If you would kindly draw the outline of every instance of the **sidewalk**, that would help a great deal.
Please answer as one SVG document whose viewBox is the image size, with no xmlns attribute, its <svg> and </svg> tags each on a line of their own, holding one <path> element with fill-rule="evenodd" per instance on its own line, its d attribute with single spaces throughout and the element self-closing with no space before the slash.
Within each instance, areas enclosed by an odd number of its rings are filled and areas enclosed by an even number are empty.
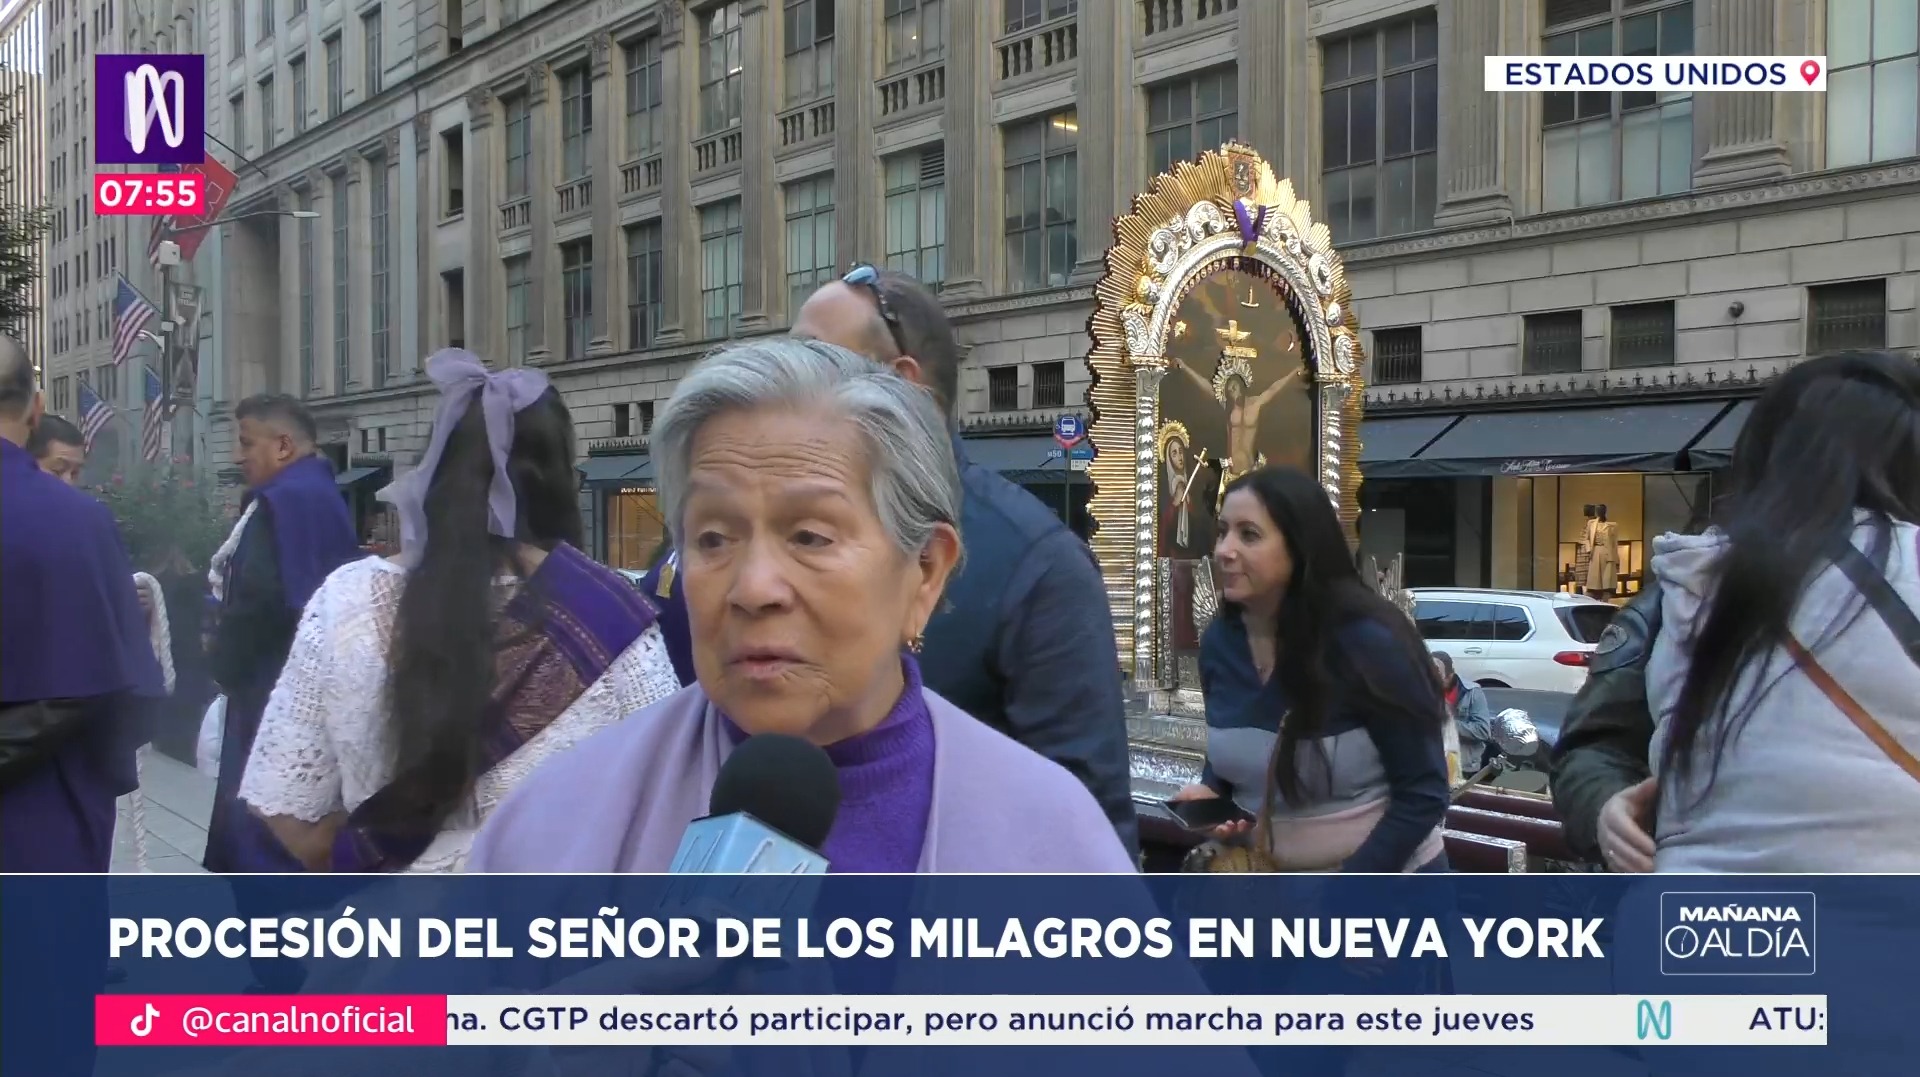
<svg viewBox="0 0 1920 1077">
<path fill-rule="evenodd" d="M 164 874 L 205 873 L 200 863 L 205 851 L 207 822 L 210 816 L 214 792 L 214 780 L 185 763 L 152 749 L 141 754 L 141 798 L 144 802 L 143 828 L 135 825 L 131 796 L 121 800 L 111 872 L 134 873 L 142 871 L 135 834 L 138 828 L 145 832 L 146 872 Z"/>
</svg>

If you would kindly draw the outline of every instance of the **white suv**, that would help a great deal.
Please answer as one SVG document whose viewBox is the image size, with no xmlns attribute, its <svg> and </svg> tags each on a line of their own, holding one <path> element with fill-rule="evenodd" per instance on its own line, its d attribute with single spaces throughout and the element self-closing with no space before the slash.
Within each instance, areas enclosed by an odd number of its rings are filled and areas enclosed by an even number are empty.
<svg viewBox="0 0 1920 1077">
<path fill-rule="evenodd" d="M 1412 588 L 1417 625 L 1430 650 L 1449 653 L 1459 677 L 1483 686 L 1575 693 L 1585 681 L 1592 652 L 1617 610 L 1615 606 L 1586 596 L 1555 592 L 1466 589 Z"/>
</svg>

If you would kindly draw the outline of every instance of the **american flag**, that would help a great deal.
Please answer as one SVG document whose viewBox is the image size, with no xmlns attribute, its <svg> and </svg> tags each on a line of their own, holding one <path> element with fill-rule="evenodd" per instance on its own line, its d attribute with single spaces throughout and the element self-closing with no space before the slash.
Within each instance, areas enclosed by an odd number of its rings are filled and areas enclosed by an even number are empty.
<svg viewBox="0 0 1920 1077">
<path fill-rule="evenodd" d="M 150 463 L 162 459 L 165 428 L 164 406 L 165 398 L 162 379 L 151 365 L 145 365 L 145 409 L 143 423 L 143 459 Z"/>
<path fill-rule="evenodd" d="M 115 413 L 114 408 L 101 399 L 86 381 L 81 381 L 78 386 L 78 402 L 80 410 L 80 426 L 87 452 L 91 452 L 95 437 L 111 420 Z"/>
<path fill-rule="evenodd" d="M 158 313 L 157 309 L 122 276 L 118 280 L 118 286 L 114 303 L 115 333 L 111 358 L 115 365 L 123 364 L 140 341 L 140 333 Z"/>
</svg>

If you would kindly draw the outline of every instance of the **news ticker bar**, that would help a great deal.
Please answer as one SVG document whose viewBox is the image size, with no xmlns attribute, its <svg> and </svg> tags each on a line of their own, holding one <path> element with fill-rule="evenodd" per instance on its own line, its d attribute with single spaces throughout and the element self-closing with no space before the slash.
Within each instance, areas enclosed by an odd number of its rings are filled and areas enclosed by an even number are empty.
<svg viewBox="0 0 1920 1077">
<path fill-rule="evenodd" d="M 96 1042 L 102 1046 L 296 1047 L 438 1046 L 514 1047 L 725 1046 L 1184 1046 L 1194 1044 L 1264 1046 L 1823 1046 L 1828 1043 L 1826 995 L 1633 995 L 1163 996 L 941 995 L 919 996 L 779 995 L 669 996 L 650 995 L 262 996 L 111 995 L 96 998 Z"/>
</svg>

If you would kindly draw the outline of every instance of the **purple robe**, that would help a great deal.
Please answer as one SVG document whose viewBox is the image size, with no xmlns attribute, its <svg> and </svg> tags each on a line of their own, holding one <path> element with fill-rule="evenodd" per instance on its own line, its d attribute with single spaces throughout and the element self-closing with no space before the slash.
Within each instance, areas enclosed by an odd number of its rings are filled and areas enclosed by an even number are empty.
<svg viewBox="0 0 1920 1077">
<path fill-rule="evenodd" d="M 87 729 L 66 740 L 48 760 L 0 794 L 0 869 L 9 872 L 106 872 L 110 866 L 116 797 L 134 788 L 133 750 L 145 740 L 140 699 L 164 697 L 164 686 L 132 580 L 133 571 L 110 511 L 97 500 L 41 471 L 25 449 L 0 440 L 0 692 L 0 702 L 10 705 L 61 699 L 98 699 L 101 707 Z"/>
<path fill-rule="evenodd" d="M 644 709 L 543 766 L 493 813 L 477 838 L 466 870 L 477 873 L 654 873 L 666 871 L 688 824 L 706 814 L 711 787 L 734 743 L 725 720 L 696 684 Z M 1101 808 L 1082 783 L 1063 768 L 960 711 L 937 694 L 923 689 L 933 732 L 933 771 L 919 873 L 1134 873 L 1137 869 Z"/>
<path fill-rule="evenodd" d="M 357 535 L 329 461 L 311 455 L 292 463 L 247 496 L 263 503 L 248 528 L 258 527 L 262 516 L 271 522 L 275 560 L 289 625 L 294 625 L 310 596 L 333 570 L 361 556 Z M 209 828 L 205 867 L 217 872 L 286 872 L 303 870 L 301 865 L 237 799 L 239 784 L 263 710 L 280 670 L 277 666 L 250 671 L 243 684 L 222 685 L 227 701 L 220 767 Z M 233 600 L 249 544 L 245 536 L 228 567 L 227 598 Z M 290 626 L 285 644 L 292 642 Z"/>
</svg>

